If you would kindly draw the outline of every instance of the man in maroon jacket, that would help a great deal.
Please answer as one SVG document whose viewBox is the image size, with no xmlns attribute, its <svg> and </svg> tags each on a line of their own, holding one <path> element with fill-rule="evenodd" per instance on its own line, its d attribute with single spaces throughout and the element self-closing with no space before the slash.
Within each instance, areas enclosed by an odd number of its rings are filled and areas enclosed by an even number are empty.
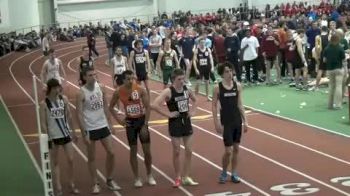
<svg viewBox="0 0 350 196">
<path fill-rule="evenodd" d="M 266 84 L 269 85 L 271 84 L 271 75 L 270 71 L 273 66 L 274 65 L 275 65 L 277 74 L 277 83 L 281 83 L 281 78 L 280 65 L 277 64 L 277 55 L 279 47 L 279 42 L 277 34 L 274 34 L 273 30 L 271 26 L 269 26 L 265 36 L 262 41 L 262 53 L 265 59 L 266 63 Z"/>
</svg>

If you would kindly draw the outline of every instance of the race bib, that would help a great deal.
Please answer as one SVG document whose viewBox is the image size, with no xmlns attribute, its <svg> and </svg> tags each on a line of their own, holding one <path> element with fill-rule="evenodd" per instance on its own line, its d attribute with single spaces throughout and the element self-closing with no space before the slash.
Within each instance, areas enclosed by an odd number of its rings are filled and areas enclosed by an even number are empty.
<svg viewBox="0 0 350 196">
<path fill-rule="evenodd" d="M 50 111 L 50 117 L 54 119 L 57 119 L 64 118 L 64 108 L 51 108 Z"/>
<path fill-rule="evenodd" d="M 145 57 L 143 56 L 136 56 L 135 58 L 135 62 L 138 63 L 144 63 L 145 61 Z"/>
<path fill-rule="evenodd" d="M 178 110 L 180 113 L 184 112 L 188 112 L 189 111 L 188 104 L 188 100 L 181 100 L 183 101 L 179 101 L 177 102 L 178 106 Z"/>
<path fill-rule="evenodd" d="M 134 105 L 129 105 L 126 107 L 126 111 L 128 115 L 137 115 L 141 114 L 141 108 L 139 104 L 132 104 Z"/>
<path fill-rule="evenodd" d="M 117 65 L 116 72 L 116 74 L 121 75 L 125 70 L 123 65 Z"/>
<path fill-rule="evenodd" d="M 90 106 L 91 110 L 96 111 L 102 108 L 103 108 L 103 101 L 101 100 L 102 101 L 97 101 L 91 102 Z"/>
<path fill-rule="evenodd" d="M 165 64 L 165 66 L 172 67 L 173 66 L 173 62 L 172 59 L 166 59 Z"/>
<path fill-rule="evenodd" d="M 207 66 L 208 63 L 206 58 L 204 59 L 200 59 L 199 62 L 200 66 Z"/>
</svg>

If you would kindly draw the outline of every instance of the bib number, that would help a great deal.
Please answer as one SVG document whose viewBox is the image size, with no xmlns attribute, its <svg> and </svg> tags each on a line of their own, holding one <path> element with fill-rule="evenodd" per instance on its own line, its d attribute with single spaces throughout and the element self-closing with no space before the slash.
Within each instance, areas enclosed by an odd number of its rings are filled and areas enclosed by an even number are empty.
<svg viewBox="0 0 350 196">
<path fill-rule="evenodd" d="M 184 112 L 188 112 L 189 111 L 188 104 L 188 100 L 181 100 L 183 101 L 179 101 L 177 102 L 178 106 L 178 109 L 180 113 Z"/>
<path fill-rule="evenodd" d="M 126 110 L 128 115 L 139 115 L 141 112 L 141 108 L 139 104 L 135 104 L 133 105 L 128 105 L 126 108 Z"/>
<path fill-rule="evenodd" d="M 136 64 L 137 63 L 144 63 L 145 61 L 145 57 L 141 56 L 142 57 L 135 57 Z"/>
<path fill-rule="evenodd" d="M 199 62 L 200 66 L 207 66 L 208 62 L 207 63 L 207 59 L 200 59 Z"/>
<path fill-rule="evenodd" d="M 96 102 L 92 102 L 90 106 L 91 110 L 97 111 L 98 110 L 102 108 L 103 108 L 103 101 L 94 101 Z"/>
<path fill-rule="evenodd" d="M 173 66 L 173 62 L 172 59 L 166 59 L 165 64 L 165 66 L 172 67 Z"/>
<path fill-rule="evenodd" d="M 123 66 L 121 65 L 117 65 L 116 72 L 116 74 L 120 75 L 125 71 Z"/>
<path fill-rule="evenodd" d="M 64 116 L 64 109 L 62 108 L 51 108 L 50 113 L 50 117 L 56 119 L 63 118 Z"/>
</svg>

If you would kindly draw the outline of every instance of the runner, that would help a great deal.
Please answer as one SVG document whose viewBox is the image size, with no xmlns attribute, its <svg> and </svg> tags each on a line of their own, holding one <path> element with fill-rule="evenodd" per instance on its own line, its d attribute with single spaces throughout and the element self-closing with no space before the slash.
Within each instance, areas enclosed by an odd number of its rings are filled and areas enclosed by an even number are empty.
<svg viewBox="0 0 350 196">
<path fill-rule="evenodd" d="M 210 49 L 205 46 L 205 39 L 201 38 L 199 42 L 198 48 L 194 51 L 193 58 L 193 65 L 196 72 L 197 78 L 197 82 L 195 88 L 195 92 L 197 96 L 199 92 L 199 86 L 203 78 L 204 78 L 205 83 L 205 87 L 207 99 L 209 101 L 211 100 L 209 96 L 209 80 L 210 72 L 213 72 L 214 68 L 214 66 L 212 54 Z M 200 66 L 198 68 L 197 64 L 198 65 Z"/>
<path fill-rule="evenodd" d="M 139 85 L 142 81 L 143 82 L 148 93 L 149 93 L 148 76 L 148 70 L 150 70 L 150 63 L 149 54 L 147 50 L 143 49 L 143 42 L 142 40 L 139 40 L 135 41 L 135 46 L 136 44 L 135 50 L 131 51 L 129 61 L 129 69 L 136 73 L 137 78 L 137 82 Z"/>
<path fill-rule="evenodd" d="M 143 184 L 139 175 L 138 166 L 137 151 L 137 139 L 139 138 L 141 143 L 145 158 L 145 164 L 147 172 L 148 178 L 148 183 L 151 185 L 156 185 L 156 182 L 153 177 L 152 172 L 152 158 L 150 150 L 150 135 L 148 129 L 148 123 L 150 115 L 150 110 L 149 95 L 146 90 L 139 85 L 134 81 L 134 75 L 131 70 L 123 71 L 124 84 L 119 87 L 114 93 L 109 106 L 109 109 L 115 119 L 122 125 L 126 127 L 126 132 L 130 148 L 130 165 L 131 165 L 135 180 L 134 185 L 136 187 L 142 187 Z M 116 111 L 114 109 L 115 105 L 119 110 L 119 101 L 123 104 L 126 117 L 122 116 Z"/>
<path fill-rule="evenodd" d="M 88 166 L 91 177 L 93 181 L 92 193 L 96 194 L 100 193 L 100 186 L 97 177 L 97 173 L 95 159 L 96 150 L 95 145 L 96 141 L 100 141 L 104 148 L 107 154 L 106 165 L 107 185 L 109 189 L 113 191 L 120 190 L 120 188 L 112 179 L 114 174 L 115 160 L 111 133 L 114 134 L 114 130 L 109 116 L 107 103 L 106 100 L 105 87 L 100 84 L 96 81 L 96 74 L 93 67 L 90 67 L 83 70 L 83 78 L 86 82 L 80 89 L 79 93 L 77 95 L 77 109 L 78 121 L 82 135 L 82 136 L 87 147 L 88 157 Z"/>
<path fill-rule="evenodd" d="M 171 74 L 175 68 L 180 68 L 178 59 L 177 58 L 177 54 L 175 50 L 171 49 L 171 45 L 172 41 L 170 38 L 166 38 L 164 41 L 164 49 L 160 51 L 157 61 L 157 64 L 158 70 L 162 70 L 162 75 L 164 87 L 164 89 L 166 88 L 171 77 Z"/>
<path fill-rule="evenodd" d="M 241 140 L 242 124 L 243 121 L 243 129 L 246 133 L 248 129 L 248 125 L 242 101 L 242 89 L 241 85 L 233 80 L 233 74 L 232 67 L 229 63 L 225 63 L 225 64 L 218 66 L 218 74 L 222 76 L 223 80 L 218 85 L 214 87 L 212 107 L 212 111 L 215 127 L 217 132 L 223 135 L 223 139 L 225 150 L 222 160 L 222 172 L 219 179 L 219 183 L 225 183 L 227 178 L 227 168 L 231 160 L 232 173 L 231 181 L 235 183 L 239 183 L 240 179 L 237 174 L 236 170 L 238 159 L 239 144 Z M 220 123 L 217 117 L 218 105 L 218 101 L 220 104 Z"/>
<path fill-rule="evenodd" d="M 173 148 L 173 163 L 175 171 L 176 179 L 175 177 L 174 187 L 179 187 L 181 184 L 186 185 L 197 185 L 199 184 L 191 179 L 190 175 L 190 171 L 192 155 L 192 138 L 193 130 L 191 122 L 191 116 L 193 116 L 195 112 L 194 108 L 196 108 L 196 100 L 195 96 L 191 90 L 187 89 L 185 82 L 185 72 L 181 69 L 175 69 L 172 74 L 171 78 L 173 82 L 169 88 L 164 89 L 161 93 L 155 100 L 152 104 L 152 109 L 165 116 L 168 117 L 169 133 L 170 134 Z M 183 172 L 183 177 L 181 180 L 180 163 L 180 146 L 182 140 L 185 147 L 185 156 Z M 162 110 L 161 106 L 164 101 L 166 101 L 168 108 L 169 112 Z M 189 100 L 191 100 L 193 105 L 191 111 L 189 105 Z"/>
<path fill-rule="evenodd" d="M 63 147 L 65 154 L 67 158 L 68 166 L 66 173 L 67 173 L 70 185 L 70 189 L 71 193 L 75 194 L 79 194 L 79 190 L 75 187 L 74 170 L 74 150 L 72 145 L 72 141 L 77 142 L 77 138 L 75 132 L 70 129 L 73 127 L 72 120 L 67 97 L 61 94 L 62 87 L 57 79 L 53 78 L 47 82 L 47 87 L 46 96 L 45 100 L 41 103 L 40 110 L 40 118 L 41 126 L 43 133 L 47 133 L 50 141 L 49 146 L 51 153 L 51 159 L 53 164 L 53 168 L 54 180 L 56 187 L 56 195 L 60 196 L 64 194 L 63 193 L 60 176 L 61 172 L 60 171 L 59 158 L 58 158 L 60 146 Z"/>
<path fill-rule="evenodd" d="M 59 71 L 60 73 L 60 70 L 65 78 L 66 74 L 61 60 L 57 58 L 56 57 L 55 50 L 51 48 L 48 52 L 49 56 L 49 59 L 46 60 L 43 65 L 41 72 L 41 80 L 44 86 L 45 87 L 46 87 L 46 83 L 51 79 L 53 78 L 57 80 L 58 80 L 59 84 L 62 84 L 62 80 Z"/>
<path fill-rule="evenodd" d="M 113 79 L 112 77 L 113 86 L 116 88 L 122 85 L 123 83 L 123 77 L 122 73 L 126 70 L 127 66 L 127 57 L 123 56 L 122 53 L 122 49 L 121 47 L 117 47 L 116 49 L 116 53 L 114 56 L 111 60 L 113 72 L 112 73 Z"/>
</svg>

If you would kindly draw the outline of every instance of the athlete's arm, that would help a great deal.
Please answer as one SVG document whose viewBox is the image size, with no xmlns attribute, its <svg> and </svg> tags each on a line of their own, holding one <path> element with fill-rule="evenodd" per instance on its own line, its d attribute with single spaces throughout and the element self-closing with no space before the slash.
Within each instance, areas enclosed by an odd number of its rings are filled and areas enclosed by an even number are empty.
<svg viewBox="0 0 350 196">
<path fill-rule="evenodd" d="M 130 70 L 134 71 L 133 67 L 135 66 L 133 66 L 134 60 L 134 55 L 135 55 L 134 51 L 131 51 L 128 63 L 128 70 Z"/>
<path fill-rule="evenodd" d="M 195 95 L 192 91 L 193 90 L 188 89 L 189 95 L 189 97 L 192 102 L 192 108 L 190 114 L 190 116 L 194 116 L 196 111 L 197 105 L 197 103 Z"/>
<path fill-rule="evenodd" d="M 59 58 L 58 60 L 58 63 L 61 70 L 62 74 L 64 77 L 65 79 L 66 77 L 66 73 L 62 62 Z"/>
<path fill-rule="evenodd" d="M 171 94 L 170 88 L 165 88 L 158 97 L 153 101 L 151 105 L 151 109 L 152 109 L 164 116 L 171 118 L 171 113 L 166 111 L 162 109 L 161 105 L 166 99 L 170 98 Z"/>
<path fill-rule="evenodd" d="M 161 60 L 162 60 L 164 53 L 162 49 L 159 53 L 156 64 L 158 70 L 160 71 L 161 70 L 161 66 L 160 63 L 161 65 Z"/>
<path fill-rule="evenodd" d="M 44 100 L 40 105 L 40 120 L 41 128 L 42 132 L 46 134 L 48 132 L 47 121 L 46 108 L 46 104 Z"/>
<path fill-rule="evenodd" d="M 151 66 L 150 61 L 149 54 L 147 50 L 145 50 L 146 61 L 147 65 L 146 68 L 146 72 L 150 72 L 151 70 Z"/>
<path fill-rule="evenodd" d="M 108 123 L 109 124 L 109 128 L 112 134 L 114 135 L 115 133 L 112 121 L 111 120 L 108 106 L 107 102 L 106 93 L 106 88 L 105 86 L 100 84 L 102 93 L 103 99 L 104 112 Z"/>
<path fill-rule="evenodd" d="M 302 41 L 299 37 L 296 41 L 297 50 L 299 55 L 301 58 L 303 63 L 306 63 L 306 59 L 303 52 L 303 50 Z"/>
<path fill-rule="evenodd" d="M 120 125 L 125 126 L 125 120 L 120 117 L 120 113 L 119 115 L 118 113 L 115 109 L 116 106 L 117 110 L 119 110 L 119 109 L 119 89 L 117 89 L 113 94 L 113 95 L 110 101 L 109 107 L 109 111 L 110 111 L 112 116 Z"/>
<path fill-rule="evenodd" d="M 213 59 L 212 52 L 209 47 L 208 49 L 209 57 L 211 68 L 211 72 L 215 71 L 214 70 L 214 63 Z"/>
<path fill-rule="evenodd" d="M 218 103 L 219 99 L 218 101 L 219 93 L 219 87 L 217 84 L 214 88 L 213 92 L 212 103 L 212 112 L 214 123 L 216 130 L 218 133 L 222 133 L 222 126 L 220 122 L 219 124 L 218 117 L 218 112 L 217 114 L 218 108 Z"/>
<path fill-rule="evenodd" d="M 111 79 L 112 77 L 112 83 L 115 88 L 116 86 L 116 82 L 114 77 L 116 72 L 115 73 L 116 69 L 115 71 L 114 61 L 112 59 L 111 63 L 112 62 L 111 64 L 112 68 Z M 123 55 L 122 58 L 123 60 Z"/>
<path fill-rule="evenodd" d="M 177 69 L 180 68 L 179 58 L 178 60 L 177 56 L 177 52 L 174 50 L 172 50 L 174 55 L 174 57 L 173 57 L 175 60 L 176 67 Z"/>
<path fill-rule="evenodd" d="M 42 82 L 45 87 L 46 85 L 45 81 L 46 83 L 47 72 L 47 62 L 46 60 L 42 67 L 41 74 L 40 73 L 41 77 L 41 82 Z"/>
<path fill-rule="evenodd" d="M 151 108 L 150 107 L 150 100 L 149 93 L 147 93 L 146 89 L 142 88 L 141 89 L 141 97 L 143 105 L 145 109 L 145 124 L 148 124 L 149 121 Z"/>
<path fill-rule="evenodd" d="M 86 135 L 85 130 L 86 132 L 85 128 L 85 125 L 83 117 L 83 104 L 85 100 L 84 99 L 84 94 L 82 90 L 79 90 L 79 91 L 76 97 L 76 105 L 77 113 L 78 123 L 83 137 L 84 139 Z"/>
<path fill-rule="evenodd" d="M 241 117 L 242 119 L 244 132 L 247 132 L 248 124 L 247 117 L 246 119 L 245 111 L 242 100 L 242 87 L 239 82 L 238 84 L 237 82 L 238 98 L 238 107 L 240 111 Z"/>
<path fill-rule="evenodd" d="M 193 55 L 193 60 L 192 60 L 195 71 L 197 75 L 199 75 L 199 71 L 197 67 L 197 54 L 198 50 L 194 50 Z"/>
<path fill-rule="evenodd" d="M 65 106 L 65 115 L 68 121 L 69 122 L 67 122 L 71 130 L 72 135 L 73 137 L 72 136 L 73 141 L 77 141 L 78 138 L 77 138 L 75 130 L 73 130 L 73 124 L 72 117 L 70 109 L 68 102 L 69 104 L 69 102 L 67 97 L 63 95 L 63 98 Z"/>
</svg>

